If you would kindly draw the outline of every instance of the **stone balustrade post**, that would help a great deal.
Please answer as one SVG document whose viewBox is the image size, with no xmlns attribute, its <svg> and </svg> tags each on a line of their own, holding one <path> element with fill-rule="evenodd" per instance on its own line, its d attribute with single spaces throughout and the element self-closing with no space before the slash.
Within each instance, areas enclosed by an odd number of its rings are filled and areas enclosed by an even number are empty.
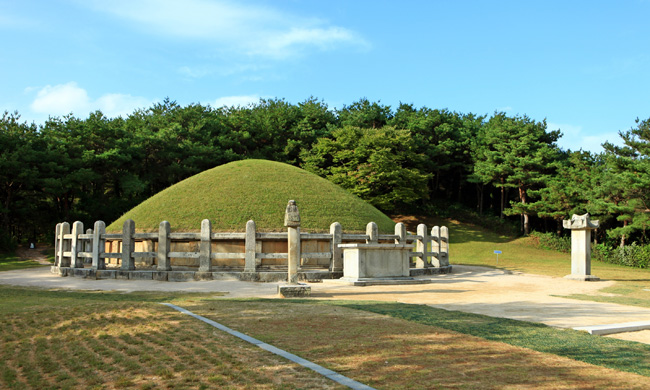
<svg viewBox="0 0 650 390">
<path fill-rule="evenodd" d="M 84 267 L 82 258 L 77 255 L 83 250 L 83 245 L 81 241 L 80 243 L 79 235 L 83 233 L 83 224 L 80 220 L 73 223 L 72 230 L 72 236 L 70 249 L 71 255 L 71 267 L 76 268 L 82 268 Z"/>
<path fill-rule="evenodd" d="M 204 219 L 201 224 L 201 238 L 199 246 L 199 272 L 212 272 L 211 245 L 211 221 L 208 219 Z"/>
<path fill-rule="evenodd" d="M 135 264 L 134 259 L 132 255 L 134 251 L 135 247 L 134 234 L 135 236 L 135 222 L 131 219 L 129 219 L 124 222 L 123 228 L 122 241 L 122 254 L 121 258 L 122 260 L 121 269 L 130 271 L 135 269 Z"/>
<path fill-rule="evenodd" d="M 61 262 L 60 243 L 61 239 L 61 223 L 58 223 L 55 228 L 55 240 L 54 244 L 55 252 L 55 257 L 54 266 L 60 266 Z"/>
<path fill-rule="evenodd" d="M 427 245 L 429 240 L 427 232 L 427 226 L 424 224 L 419 224 L 417 227 L 417 232 L 416 232 L 419 237 L 416 242 L 416 252 L 421 253 L 416 258 L 415 268 L 427 268 L 428 266 Z"/>
<path fill-rule="evenodd" d="M 431 230 L 430 240 L 431 244 L 431 253 L 433 253 L 431 260 L 432 266 L 437 267 L 441 267 L 441 247 L 440 226 L 434 226 Z"/>
<path fill-rule="evenodd" d="M 332 237 L 331 244 L 331 248 L 332 258 L 330 264 L 330 272 L 343 272 L 343 251 L 339 246 L 342 242 L 342 226 L 339 222 L 335 222 L 330 225 L 330 233 Z"/>
<path fill-rule="evenodd" d="M 396 223 L 394 230 L 394 234 L 398 236 L 399 237 L 395 239 L 395 244 L 407 244 L 406 239 L 407 232 L 406 231 L 406 227 L 404 223 L 398 222 L 400 223 Z"/>
<path fill-rule="evenodd" d="M 84 239 L 83 244 L 83 252 L 87 253 L 91 253 L 92 251 L 92 239 Z M 92 258 L 88 257 L 84 257 L 82 261 L 86 264 L 91 264 L 91 262 Z M 88 228 L 86 231 L 86 235 L 93 235 L 93 229 Z"/>
<path fill-rule="evenodd" d="M 71 234 L 70 224 L 67 222 L 63 222 L 61 225 L 61 236 L 59 243 L 60 263 L 60 267 L 70 267 L 70 257 L 65 255 L 65 252 L 69 252 L 70 250 L 71 243 L 70 239 L 66 239 L 65 236 Z"/>
<path fill-rule="evenodd" d="M 300 263 L 301 251 L 300 244 L 300 216 L 298 208 L 294 200 L 289 200 L 285 213 L 285 219 L 284 223 L 288 230 L 288 283 L 294 284 L 298 282 L 298 270 Z"/>
<path fill-rule="evenodd" d="M 170 240 L 169 236 L 171 229 L 169 221 L 162 221 L 159 226 L 158 248 L 157 255 L 157 271 L 171 271 L 172 269 L 169 256 L 168 255 L 170 251 Z"/>
<path fill-rule="evenodd" d="M 244 272 L 256 272 L 256 251 L 257 247 L 256 240 L 256 225 L 253 220 L 249 220 L 246 224 L 245 249 L 245 259 Z"/>
<path fill-rule="evenodd" d="M 366 227 L 366 234 L 368 238 L 365 243 L 378 243 L 378 227 L 376 223 L 374 222 L 369 222 Z"/>
<path fill-rule="evenodd" d="M 96 221 L 94 225 L 92 244 L 92 248 L 91 250 L 92 254 L 91 265 L 92 269 L 97 270 L 102 270 L 106 269 L 105 260 L 102 256 L 105 251 L 105 241 L 102 237 L 105 233 L 105 223 L 102 221 Z"/>
<path fill-rule="evenodd" d="M 439 255 L 438 257 L 440 266 L 445 267 L 450 265 L 449 260 L 449 231 L 447 226 L 442 226 L 440 229 L 440 240 Z"/>
</svg>

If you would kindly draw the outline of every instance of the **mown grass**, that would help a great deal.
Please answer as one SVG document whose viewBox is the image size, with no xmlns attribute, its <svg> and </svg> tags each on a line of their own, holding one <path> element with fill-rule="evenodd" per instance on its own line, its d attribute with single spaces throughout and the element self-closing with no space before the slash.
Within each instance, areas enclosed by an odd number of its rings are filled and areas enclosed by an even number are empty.
<svg viewBox="0 0 650 390">
<path fill-rule="evenodd" d="M 221 300 L 188 303 L 185 307 L 192 311 L 291 352 L 377 388 L 396 389 L 421 388 L 466 388 L 470 389 L 525 388 L 645 388 L 650 382 L 650 346 L 619 340 L 598 338 L 575 331 L 567 331 L 519 321 L 497 319 L 481 315 L 453 312 L 417 305 L 369 302 L 295 300 Z M 642 376 L 619 371 L 633 372 Z"/>
<path fill-rule="evenodd" d="M 185 304 L 193 300 L 208 299 L 214 296 L 203 294 L 131 293 L 51 291 L 0 286 L 0 389 L 160 389 L 267 389 L 342 388 L 323 377 L 221 332 L 201 322 L 158 304 L 163 301 Z"/>
<path fill-rule="evenodd" d="M 379 389 L 469 388 L 473 389 L 528 388 L 562 389 L 583 388 L 645 388 L 648 383 L 648 350 L 633 342 L 609 340 L 610 348 L 599 347 L 585 339 L 566 339 L 564 331 L 525 323 L 411 305 L 369 302 L 295 300 L 223 299 L 213 294 L 191 294 L 159 292 L 125 294 L 112 292 L 54 291 L 0 286 L 0 388 L 17 389 L 185 389 L 271 389 L 344 388 L 324 378 L 158 303 L 170 302 Z M 609 369 L 554 355 L 563 347 L 575 355 L 606 355 L 593 364 L 611 365 L 618 360 L 618 365 Z M 532 351 L 544 344 L 555 345 L 546 353 Z M 482 330 L 480 337 L 473 336 Z"/>
<path fill-rule="evenodd" d="M 173 230 L 198 231 L 203 219 L 210 218 L 214 230 L 225 231 L 244 231 L 247 220 L 254 220 L 259 230 L 273 231 L 284 230 L 284 215 L 288 200 L 296 200 L 301 216 L 301 228 L 306 231 L 329 231 L 329 226 L 334 222 L 341 223 L 345 231 L 364 231 L 368 222 L 376 222 L 382 232 L 392 233 L 394 224 L 388 217 L 372 206 L 325 179 L 296 167 L 281 163 L 263 160 L 244 160 L 226 164 L 198 174 L 162 191 L 136 207 L 107 227 L 107 231 L 121 231 L 124 221 L 129 218 L 135 221 L 137 230 L 148 231 L 157 230 L 163 220 L 169 221 Z"/>
<path fill-rule="evenodd" d="M 23 259 L 15 255 L 15 253 L 2 253 L 0 256 L 0 272 L 4 271 L 8 271 L 20 269 L 38 267 L 43 266 L 36 261 Z"/>
</svg>

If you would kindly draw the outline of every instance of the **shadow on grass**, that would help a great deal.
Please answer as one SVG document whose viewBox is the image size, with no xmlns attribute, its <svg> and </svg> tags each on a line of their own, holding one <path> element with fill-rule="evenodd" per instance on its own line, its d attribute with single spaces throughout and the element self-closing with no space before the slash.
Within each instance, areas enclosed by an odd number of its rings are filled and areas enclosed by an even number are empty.
<svg viewBox="0 0 650 390">
<path fill-rule="evenodd" d="M 540 324 L 462 312 L 438 309 L 422 305 L 415 305 L 396 303 L 354 303 L 337 301 L 331 304 L 382 314 L 415 322 L 451 330 L 513 345 L 566 357 L 576 360 L 619 370 L 650 376 L 650 345 L 595 336 L 582 332 L 566 329 L 557 329 Z"/>
<path fill-rule="evenodd" d="M 533 350 L 553 354 L 588 363 L 621 371 L 630 372 L 650 377 L 650 345 L 622 340 L 601 337 L 570 329 L 557 329 L 542 324 L 483 315 L 435 308 L 424 305 L 360 301 L 318 301 L 299 299 L 284 299 L 283 303 L 316 304 L 335 305 L 389 316 L 413 322 L 437 327 Z M 272 303 L 273 300 L 247 299 Z"/>
</svg>

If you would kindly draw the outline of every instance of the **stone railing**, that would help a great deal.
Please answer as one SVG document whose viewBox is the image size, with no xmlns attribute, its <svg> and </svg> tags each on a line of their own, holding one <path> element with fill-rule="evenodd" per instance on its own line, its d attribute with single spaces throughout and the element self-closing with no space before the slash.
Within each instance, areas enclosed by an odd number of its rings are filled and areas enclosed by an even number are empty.
<svg viewBox="0 0 650 390">
<path fill-rule="evenodd" d="M 66 222 L 56 224 L 55 245 L 55 263 L 51 270 L 63 276 L 75 276 L 100 279 L 109 278 L 168 280 L 172 281 L 234 278 L 242 280 L 276 281 L 286 279 L 288 252 L 288 232 L 257 232 L 255 222 L 248 221 L 245 233 L 231 233 L 213 232 L 210 221 L 206 219 L 201 222 L 201 231 L 195 233 L 173 232 L 167 220 L 160 223 L 158 233 L 137 233 L 134 220 L 126 220 L 121 234 L 106 234 L 104 221 L 96 221 L 93 229 L 84 230 L 83 223 L 78 221 L 71 225 Z M 341 244 L 350 243 L 377 243 L 414 244 L 414 251 L 409 253 L 413 275 L 450 272 L 448 227 L 434 227 L 429 231 L 426 225 L 420 224 L 417 228 L 417 234 L 408 234 L 403 223 L 396 224 L 394 234 L 379 234 L 376 224 L 372 222 L 367 225 L 366 234 L 353 234 L 343 233 L 341 224 L 335 222 L 330 227 L 330 233 L 299 233 L 298 248 L 300 255 L 298 274 L 301 280 L 310 280 L 342 277 L 343 263 Z"/>
</svg>

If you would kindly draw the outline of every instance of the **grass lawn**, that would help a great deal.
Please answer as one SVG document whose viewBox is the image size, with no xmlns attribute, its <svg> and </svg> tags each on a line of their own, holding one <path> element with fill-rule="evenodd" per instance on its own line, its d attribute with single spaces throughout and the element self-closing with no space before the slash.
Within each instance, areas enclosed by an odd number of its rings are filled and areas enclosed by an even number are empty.
<svg viewBox="0 0 650 390">
<path fill-rule="evenodd" d="M 36 261 L 23 259 L 17 256 L 13 253 L 5 253 L 0 255 L 0 272 L 4 271 L 8 271 L 27 268 L 39 267 L 43 266 Z"/>
<path fill-rule="evenodd" d="M 516 321 L 503 322 L 489 317 L 427 308 L 423 306 L 366 302 L 331 302 L 307 300 L 224 300 L 212 294 L 86 292 L 55 291 L 0 286 L 0 388 L 93 388 L 97 389 L 134 388 L 140 389 L 169 388 L 269 389 L 342 388 L 334 382 L 157 303 L 171 302 L 379 389 L 448 388 L 484 389 L 533 387 L 550 389 L 591 388 L 645 388 L 650 381 L 650 346 L 618 340 L 588 337 L 572 331 L 568 332 Z M 594 365 L 559 356 L 564 348 L 574 359 L 592 354 Z M 534 351 L 539 345 L 550 345 L 546 353 Z M 602 340 L 603 345 L 590 344 L 580 347 L 589 340 Z M 599 367 L 613 364 L 615 369 Z M 472 332 L 484 332 L 477 337 Z"/>
</svg>

